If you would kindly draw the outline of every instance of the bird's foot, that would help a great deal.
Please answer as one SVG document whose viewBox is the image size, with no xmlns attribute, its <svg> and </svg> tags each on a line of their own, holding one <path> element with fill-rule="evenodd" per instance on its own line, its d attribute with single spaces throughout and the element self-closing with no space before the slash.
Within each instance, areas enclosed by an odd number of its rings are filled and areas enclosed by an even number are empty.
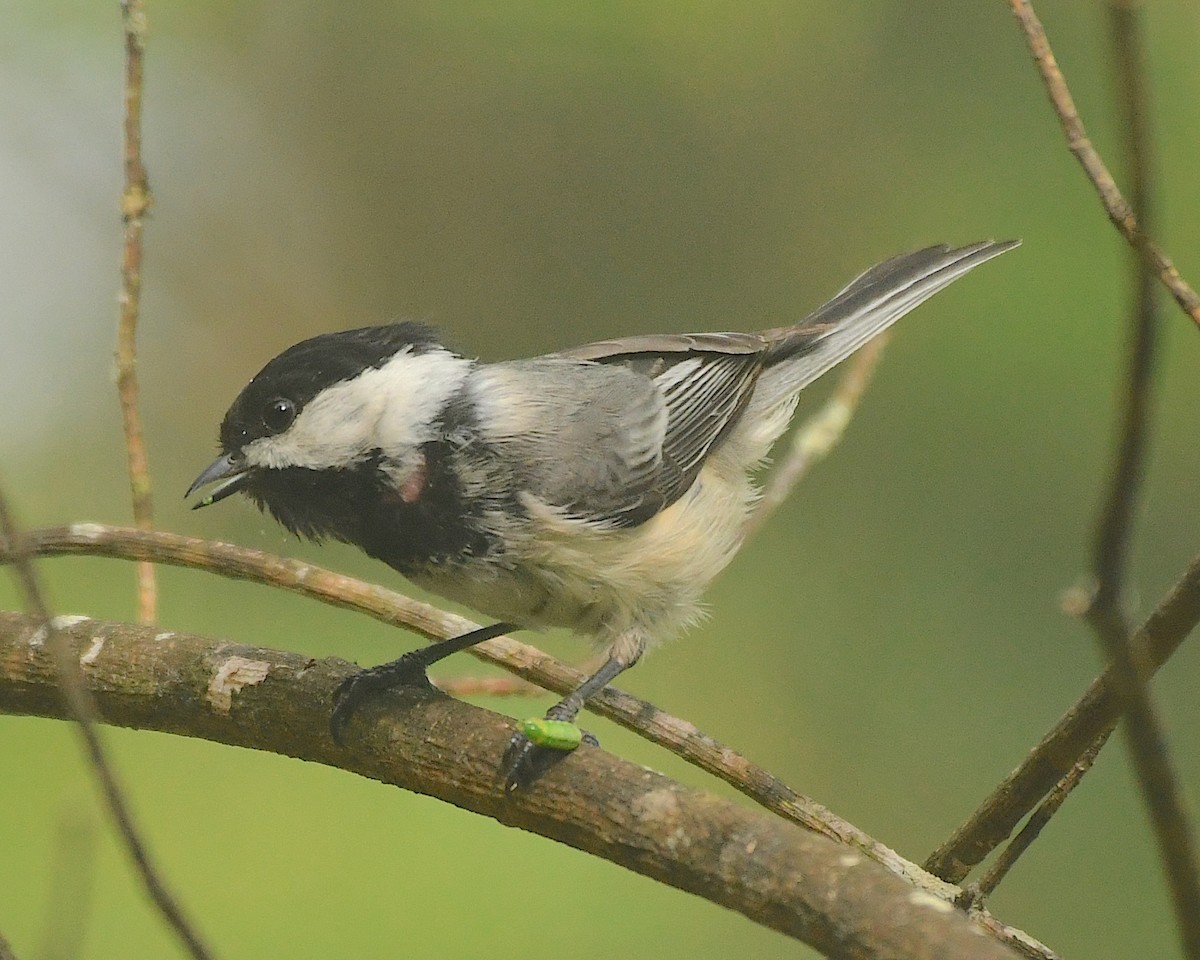
<svg viewBox="0 0 1200 960">
<path fill-rule="evenodd" d="M 576 711 L 559 704 L 550 709 L 544 718 L 525 720 L 511 738 L 503 756 L 501 767 L 505 777 L 505 793 L 510 794 L 519 789 L 528 789 L 551 768 L 567 756 L 583 742 L 591 746 L 600 746 L 597 738 L 576 726 L 573 722 Z"/>
<path fill-rule="evenodd" d="M 399 686 L 411 686 L 429 690 L 434 689 L 427 676 L 425 663 L 419 658 L 410 653 L 388 663 L 362 670 L 344 680 L 334 694 L 332 712 L 330 718 L 330 733 L 334 742 L 340 746 L 344 744 L 343 734 L 353 716 L 362 704 L 383 691 Z"/>
</svg>

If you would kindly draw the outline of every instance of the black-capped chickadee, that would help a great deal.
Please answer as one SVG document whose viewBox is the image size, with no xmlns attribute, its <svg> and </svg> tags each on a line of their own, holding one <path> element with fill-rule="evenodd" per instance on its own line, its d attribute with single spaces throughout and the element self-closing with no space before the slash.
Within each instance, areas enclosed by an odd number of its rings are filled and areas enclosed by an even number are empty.
<svg viewBox="0 0 1200 960">
<path fill-rule="evenodd" d="M 482 364 L 446 349 L 427 326 L 405 323 L 324 334 L 292 346 L 267 364 L 235 399 L 220 428 L 221 453 L 187 492 L 217 484 L 197 507 L 243 492 L 296 535 L 353 543 L 421 586 L 503 621 L 473 633 L 417 650 L 352 677 L 338 692 L 330 723 L 336 740 L 363 697 L 380 688 L 425 679 L 425 668 L 446 656 L 516 627 L 569 627 L 608 651 L 604 665 L 547 713 L 548 720 L 573 720 L 588 698 L 637 661 L 644 651 L 698 620 L 702 590 L 735 555 L 757 490 L 750 476 L 788 425 L 801 389 L 932 295 L 982 263 L 1016 246 L 1012 241 L 932 247 L 893 258 L 870 269 L 798 325 L 750 333 L 651 335 L 601 342 L 531 359 Z M 505 760 L 509 786 L 529 780 L 555 754 L 516 735 Z"/>
</svg>

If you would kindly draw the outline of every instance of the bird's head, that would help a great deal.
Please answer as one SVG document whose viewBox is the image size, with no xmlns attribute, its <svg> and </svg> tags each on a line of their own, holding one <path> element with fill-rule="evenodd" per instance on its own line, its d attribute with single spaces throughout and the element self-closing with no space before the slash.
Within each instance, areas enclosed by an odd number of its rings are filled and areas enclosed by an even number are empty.
<svg viewBox="0 0 1200 960">
<path fill-rule="evenodd" d="M 341 535 L 329 510 L 348 512 L 363 483 L 386 483 L 400 490 L 410 472 L 420 468 L 421 446 L 433 438 L 446 403 L 461 386 L 471 363 L 443 348 L 431 329 L 411 322 L 321 335 L 290 347 L 267 364 L 238 395 L 225 416 L 219 431 L 220 455 L 196 478 L 185 496 L 210 488 L 193 508 L 211 505 L 241 491 L 295 532 L 310 536 Z"/>
</svg>

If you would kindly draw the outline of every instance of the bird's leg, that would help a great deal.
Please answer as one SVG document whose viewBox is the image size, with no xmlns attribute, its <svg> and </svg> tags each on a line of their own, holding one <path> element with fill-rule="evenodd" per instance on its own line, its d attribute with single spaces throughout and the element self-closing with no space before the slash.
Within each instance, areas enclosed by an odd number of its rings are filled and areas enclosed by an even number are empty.
<svg viewBox="0 0 1200 960">
<path fill-rule="evenodd" d="M 574 690 L 546 711 L 545 720 L 573 722 L 586 702 L 639 659 L 644 649 L 644 642 L 639 639 L 631 644 L 628 637 L 622 637 L 625 642 L 616 645 L 606 661 Z M 553 765 L 568 755 L 568 751 L 536 745 L 522 732 L 517 731 L 511 738 L 502 761 L 506 793 L 529 787 Z M 598 745 L 596 738 L 585 733 L 582 741 L 594 746 Z"/>
<path fill-rule="evenodd" d="M 343 743 L 342 734 L 353 715 L 364 701 L 382 691 L 401 685 L 415 685 L 430 688 L 426 672 L 428 667 L 451 655 L 513 630 L 512 625 L 500 622 L 406 653 L 396 660 L 360 671 L 342 682 L 335 693 L 330 722 L 330 732 L 333 739 L 339 745 Z"/>
</svg>

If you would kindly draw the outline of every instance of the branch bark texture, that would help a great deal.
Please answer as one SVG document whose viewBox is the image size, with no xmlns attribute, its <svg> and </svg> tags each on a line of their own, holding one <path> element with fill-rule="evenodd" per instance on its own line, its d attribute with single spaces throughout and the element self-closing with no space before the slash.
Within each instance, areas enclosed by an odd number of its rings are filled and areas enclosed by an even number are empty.
<svg viewBox="0 0 1200 960">
<path fill-rule="evenodd" d="M 75 523 L 68 527 L 35 529 L 25 533 L 24 542 L 31 555 L 41 557 L 88 555 L 175 565 L 266 585 L 370 616 L 380 622 L 416 632 L 431 640 L 443 640 L 479 629 L 477 623 L 382 587 L 299 561 L 274 556 L 231 544 L 202 540 L 159 531 L 144 531 L 92 523 Z M 614 687 L 607 687 L 589 701 L 586 708 L 619 724 L 723 780 L 773 812 L 835 840 L 855 847 L 901 876 L 948 900 L 954 895 L 946 885 L 812 799 L 794 791 L 776 777 L 685 721 Z M 551 692 L 566 694 L 580 685 L 585 674 L 512 637 L 502 636 L 481 643 L 466 652 Z M 12 561 L 0 543 L 0 565 Z"/>
<path fill-rule="evenodd" d="M 738 911 L 757 922 L 804 941 L 833 958 L 958 958 L 962 960 L 999 960 L 1017 955 L 944 901 L 911 886 L 857 852 L 771 816 L 692 789 L 595 748 L 580 747 L 526 793 L 506 798 L 498 763 L 513 728 L 508 719 L 427 690 L 402 690 L 363 710 L 358 739 L 344 750 L 334 746 L 327 733 L 328 706 L 336 685 L 354 669 L 340 660 L 314 661 L 291 654 L 114 622 L 83 620 L 65 628 L 106 723 L 204 738 L 319 762 L 442 799 L 457 806 L 557 840 Z M 65 717 L 53 664 L 35 617 L 0 612 L 0 708 L 2 712 Z"/>
</svg>

